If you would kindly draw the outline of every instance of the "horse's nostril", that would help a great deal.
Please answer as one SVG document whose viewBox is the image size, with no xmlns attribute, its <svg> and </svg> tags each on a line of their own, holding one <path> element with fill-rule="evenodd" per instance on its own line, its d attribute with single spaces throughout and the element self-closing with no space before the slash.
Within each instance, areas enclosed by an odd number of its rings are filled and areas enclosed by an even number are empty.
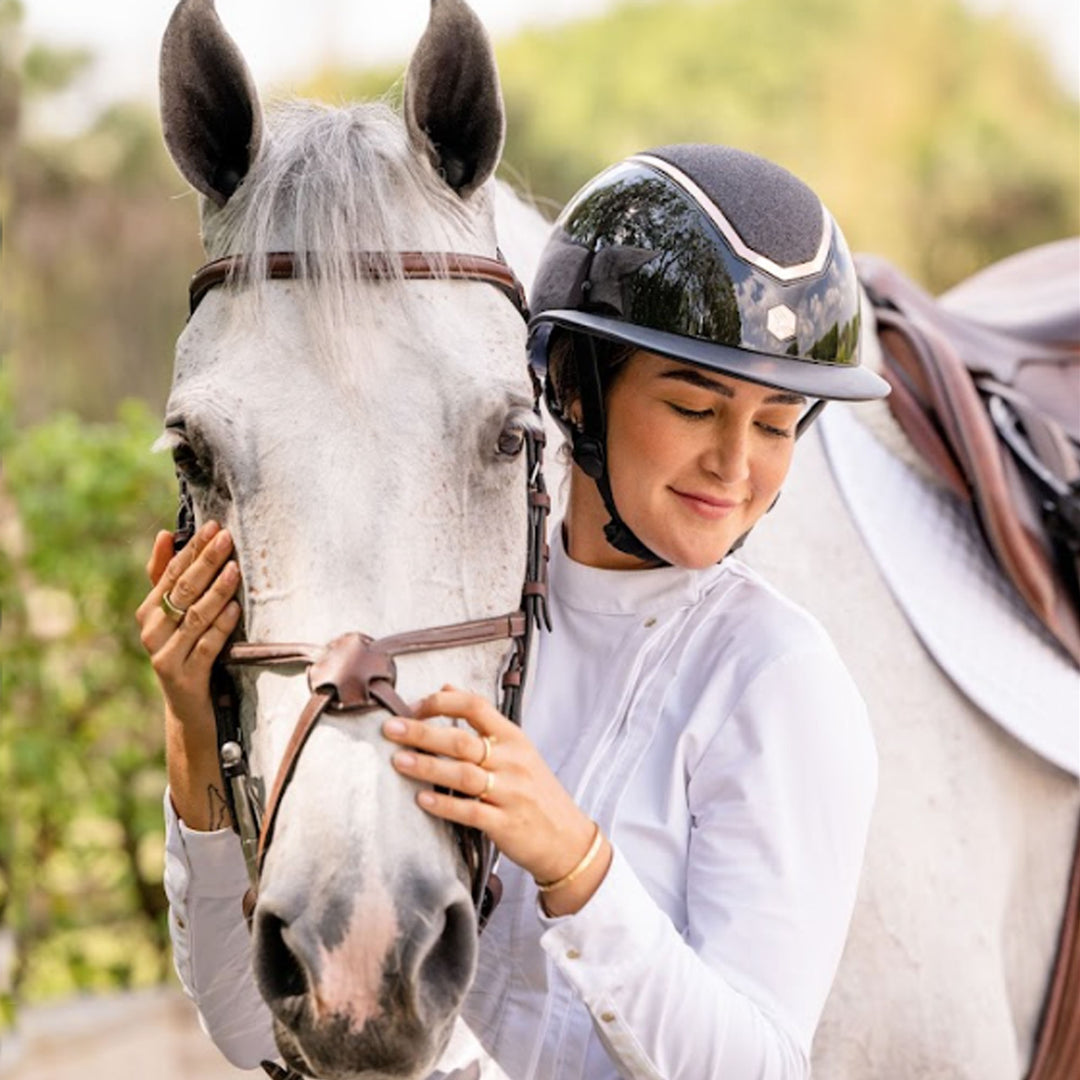
<svg viewBox="0 0 1080 1080">
<path fill-rule="evenodd" d="M 305 995 L 308 990 L 308 980 L 304 968 L 287 943 L 285 937 L 287 925 L 282 919 L 270 912 L 258 912 L 257 916 L 256 961 L 256 976 L 261 992 L 268 1002 Z"/>
<path fill-rule="evenodd" d="M 445 908 L 442 928 L 421 961 L 419 975 L 419 984 L 424 990 L 428 1005 L 438 1008 L 453 1008 L 460 1002 L 473 976 L 476 951 L 476 934 L 475 913 L 469 900 L 460 900 L 452 903 Z"/>
</svg>

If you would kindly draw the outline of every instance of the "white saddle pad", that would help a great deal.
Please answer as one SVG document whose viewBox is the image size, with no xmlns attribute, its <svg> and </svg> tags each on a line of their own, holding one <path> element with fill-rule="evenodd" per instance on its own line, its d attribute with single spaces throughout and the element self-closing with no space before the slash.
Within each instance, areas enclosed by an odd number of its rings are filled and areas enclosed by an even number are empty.
<svg viewBox="0 0 1080 1080">
<path fill-rule="evenodd" d="M 822 413 L 819 423 L 830 466 L 854 520 L 887 583 L 927 650 L 967 697 L 1008 732 L 1045 759 L 1075 775 L 1080 775 L 1080 673 L 1029 611 L 991 559 L 970 508 L 950 494 L 939 489 L 888 452 L 868 430 L 853 417 L 849 407 L 833 403 Z"/>
</svg>

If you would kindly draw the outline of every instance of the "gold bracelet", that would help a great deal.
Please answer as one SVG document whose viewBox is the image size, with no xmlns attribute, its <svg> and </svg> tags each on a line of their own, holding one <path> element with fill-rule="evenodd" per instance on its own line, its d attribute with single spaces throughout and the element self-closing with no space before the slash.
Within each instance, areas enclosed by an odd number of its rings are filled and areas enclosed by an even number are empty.
<svg viewBox="0 0 1080 1080">
<path fill-rule="evenodd" d="M 541 894 L 547 894 L 568 885 L 581 875 L 592 863 L 600 851 L 603 843 L 604 837 L 599 825 L 594 822 L 595 830 L 593 838 L 589 848 L 578 864 L 565 875 L 553 881 L 543 882 L 534 880 Z"/>
</svg>

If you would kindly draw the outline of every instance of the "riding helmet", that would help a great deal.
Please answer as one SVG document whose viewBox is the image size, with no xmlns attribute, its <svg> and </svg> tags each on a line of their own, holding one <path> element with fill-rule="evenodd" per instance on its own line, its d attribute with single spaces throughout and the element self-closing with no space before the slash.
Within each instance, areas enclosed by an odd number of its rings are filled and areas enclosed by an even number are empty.
<svg viewBox="0 0 1080 1080">
<path fill-rule="evenodd" d="M 618 548 L 646 558 L 650 554 L 621 522 L 611 500 L 604 454 L 603 389 L 596 359 L 598 345 L 640 349 L 767 386 L 799 393 L 814 401 L 876 399 L 888 393 L 886 382 L 860 363 L 860 288 L 852 258 L 841 232 L 815 193 L 788 171 L 756 155 L 717 145 L 684 144 L 661 147 L 637 154 L 604 171 L 573 197 L 561 214 L 541 258 L 531 296 L 530 359 L 544 379 L 551 413 L 570 434 L 575 460 L 598 483 L 613 519 L 607 537 Z M 572 357 L 584 415 L 582 424 L 570 425 L 559 391 L 559 372 L 551 370 L 562 354 Z M 558 327 L 576 341 L 575 348 L 552 355 L 550 347 Z"/>
</svg>

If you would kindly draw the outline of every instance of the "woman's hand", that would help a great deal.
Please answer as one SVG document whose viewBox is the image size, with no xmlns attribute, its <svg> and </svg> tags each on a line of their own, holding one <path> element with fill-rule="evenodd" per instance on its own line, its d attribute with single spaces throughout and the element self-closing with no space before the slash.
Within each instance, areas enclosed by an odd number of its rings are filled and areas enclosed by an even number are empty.
<svg viewBox="0 0 1080 1080">
<path fill-rule="evenodd" d="M 407 748 L 393 755 L 394 768 L 407 777 L 461 794 L 449 795 L 425 789 L 416 796 L 420 805 L 437 817 L 483 830 L 501 851 L 540 882 L 557 882 L 575 869 L 590 850 L 597 827 L 576 804 L 520 728 L 504 717 L 484 697 L 448 687 L 421 702 L 415 721 L 397 717 L 384 723 L 385 737 Z M 545 909 L 554 916 L 579 910 L 602 882 L 611 858 L 610 846 L 605 838 L 595 858 L 570 882 L 543 895 Z M 435 715 L 463 719 L 470 727 L 444 727 L 424 722 Z"/>
<path fill-rule="evenodd" d="M 209 679 L 211 667 L 240 618 L 240 605 L 234 598 L 240 579 L 238 566 L 228 559 L 232 551 L 231 537 L 213 521 L 200 528 L 186 547 L 174 555 L 171 533 L 159 532 L 146 570 L 153 586 L 136 613 L 143 646 L 147 650 L 170 711 L 180 720 L 202 717 L 210 707 Z M 166 610 L 163 596 L 182 616 Z"/>
<path fill-rule="evenodd" d="M 211 667 L 239 620 L 242 609 L 234 597 L 240 581 L 237 565 L 230 559 L 232 540 L 215 522 L 204 524 L 184 549 L 175 554 L 170 532 L 159 532 L 146 570 L 153 586 L 136 613 L 143 644 L 149 654 L 166 702 L 166 755 L 170 795 L 177 813 L 191 829 L 217 830 L 227 824 L 227 806 L 221 787 L 216 731 L 209 686 Z M 171 608 L 162 601 L 167 595 Z"/>
</svg>

